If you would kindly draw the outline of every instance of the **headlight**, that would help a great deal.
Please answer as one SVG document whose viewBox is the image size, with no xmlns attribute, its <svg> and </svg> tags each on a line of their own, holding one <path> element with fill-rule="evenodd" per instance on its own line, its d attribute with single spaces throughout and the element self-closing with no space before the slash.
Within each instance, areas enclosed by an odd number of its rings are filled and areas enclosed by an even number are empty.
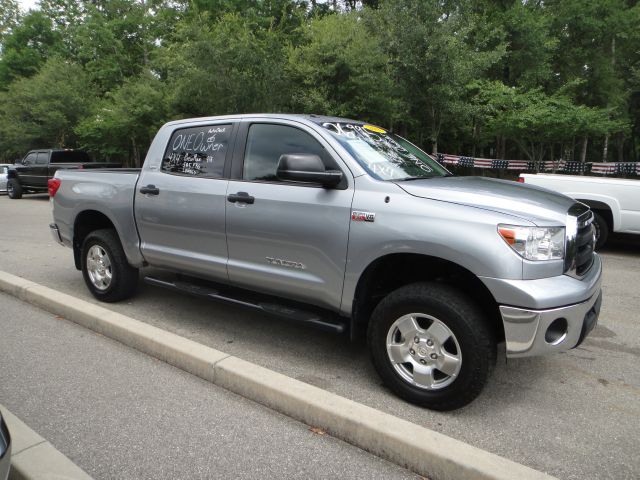
<svg viewBox="0 0 640 480">
<path fill-rule="evenodd" d="M 563 259 L 565 246 L 565 227 L 530 227 L 500 224 L 498 227 L 498 233 L 509 246 L 521 256 L 528 260 L 546 260 Z"/>
</svg>

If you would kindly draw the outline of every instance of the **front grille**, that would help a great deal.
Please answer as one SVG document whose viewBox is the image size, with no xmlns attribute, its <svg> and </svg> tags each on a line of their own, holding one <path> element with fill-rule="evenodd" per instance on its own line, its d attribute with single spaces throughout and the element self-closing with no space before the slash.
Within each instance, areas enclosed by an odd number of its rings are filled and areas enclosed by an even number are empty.
<svg viewBox="0 0 640 480">
<path fill-rule="evenodd" d="M 569 211 L 568 222 L 576 222 L 576 229 L 574 234 L 570 233 L 569 224 L 567 231 L 566 259 L 565 270 L 568 273 L 578 277 L 585 275 L 592 266 L 594 257 L 594 235 L 592 223 L 594 217 L 592 212 L 585 206 L 581 204 L 575 204 Z"/>
</svg>

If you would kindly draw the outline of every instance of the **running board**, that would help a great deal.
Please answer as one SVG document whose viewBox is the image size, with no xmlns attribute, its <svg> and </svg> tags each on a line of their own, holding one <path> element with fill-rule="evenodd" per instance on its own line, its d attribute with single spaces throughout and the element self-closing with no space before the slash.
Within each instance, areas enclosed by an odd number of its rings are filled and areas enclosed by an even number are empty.
<svg viewBox="0 0 640 480">
<path fill-rule="evenodd" d="M 334 314 L 303 309 L 297 306 L 293 306 L 285 303 L 274 303 L 277 299 L 242 290 L 221 289 L 205 284 L 201 284 L 181 279 L 164 279 L 146 276 L 143 281 L 148 284 L 212 300 L 241 306 L 279 317 L 305 324 L 326 331 L 341 334 L 347 330 L 347 324 L 345 320 Z"/>
</svg>

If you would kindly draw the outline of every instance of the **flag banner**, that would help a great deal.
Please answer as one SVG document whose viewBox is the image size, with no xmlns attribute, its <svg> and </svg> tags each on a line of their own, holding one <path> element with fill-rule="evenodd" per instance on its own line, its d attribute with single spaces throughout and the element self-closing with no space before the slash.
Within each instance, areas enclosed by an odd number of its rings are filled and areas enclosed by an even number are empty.
<svg viewBox="0 0 640 480">
<path fill-rule="evenodd" d="M 589 173 L 605 175 L 640 175 L 640 162 L 585 162 L 560 160 L 539 162 L 527 160 L 512 160 L 477 158 L 466 156 L 461 156 L 442 153 L 429 156 L 442 165 L 471 168 L 512 170 L 526 172 L 548 172 L 570 174 L 578 174 Z"/>
</svg>

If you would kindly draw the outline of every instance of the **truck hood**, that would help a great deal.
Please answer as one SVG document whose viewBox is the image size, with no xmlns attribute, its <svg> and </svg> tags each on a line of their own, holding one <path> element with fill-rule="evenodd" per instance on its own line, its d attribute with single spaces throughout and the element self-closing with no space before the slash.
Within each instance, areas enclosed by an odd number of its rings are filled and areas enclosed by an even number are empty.
<svg viewBox="0 0 640 480">
<path fill-rule="evenodd" d="M 564 195 L 542 188 L 510 181 L 478 177 L 437 177 L 427 179 L 396 182 L 398 186 L 411 195 L 418 197 L 460 204 L 507 214 L 519 217 L 538 225 L 549 224 L 549 219 L 562 225 L 566 224 L 566 217 L 568 210 L 576 201 Z"/>
</svg>

